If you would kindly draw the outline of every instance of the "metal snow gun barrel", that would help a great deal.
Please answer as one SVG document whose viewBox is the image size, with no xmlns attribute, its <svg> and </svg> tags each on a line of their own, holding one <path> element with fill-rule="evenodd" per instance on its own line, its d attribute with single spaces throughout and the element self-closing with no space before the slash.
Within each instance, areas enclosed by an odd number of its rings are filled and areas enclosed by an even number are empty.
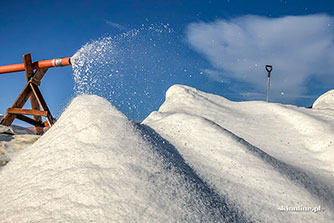
<svg viewBox="0 0 334 223">
<path fill-rule="evenodd" d="M 38 61 L 32 63 L 32 68 L 37 70 L 38 69 L 48 68 L 55 67 L 59 67 L 72 65 L 71 57 L 66 57 L 64 58 L 59 58 L 46 60 Z M 25 67 L 24 63 L 19 63 L 21 64 L 16 64 L 0 66 L 0 74 L 7 73 L 17 72 L 21 71 L 25 71 Z"/>
</svg>

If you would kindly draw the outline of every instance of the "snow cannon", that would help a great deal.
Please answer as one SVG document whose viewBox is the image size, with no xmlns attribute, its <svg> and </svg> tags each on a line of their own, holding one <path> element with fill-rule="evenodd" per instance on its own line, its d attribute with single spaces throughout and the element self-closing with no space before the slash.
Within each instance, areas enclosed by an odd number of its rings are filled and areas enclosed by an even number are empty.
<svg viewBox="0 0 334 223">
<path fill-rule="evenodd" d="M 7 109 L 6 115 L 5 116 L 0 123 L 1 124 L 6 126 L 10 126 L 16 118 L 17 119 L 26 122 L 34 126 L 36 133 L 40 135 L 44 133 L 46 129 L 52 126 L 56 121 L 53 117 L 45 101 L 39 88 L 42 79 L 49 68 L 56 67 L 70 66 L 75 60 L 68 57 L 57 59 L 44 60 L 33 62 L 30 54 L 24 54 L 23 57 L 23 63 L 19 64 L 14 64 L 10 65 L 0 66 L 0 74 L 16 72 L 25 71 L 27 83 L 25 85 L 23 89 L 11 107 Z M 31 102 L 31 109 L 23 109 L 23 107 L 29 98 Z M 41 121 L 43 116 L 47 121 Z M 28 117 L 27 115 L 33 116 L 33 118 Z"/>
<path fill-rule="evenodd" d="M 71 57 L 65 57 L 67 58 L 63 58 L 57 59 L 59 58 L 54 59 L 38 61 L 32 63 L 32 68 L 37 70 L 38 69 L 48 68 L 55 67 L 59 67 L 72 65 Z M 0 74 L 6 73 L 10 73 L 15 72 L 25 71 L 25 64 L 23 63 L 19 63 L 21 64 L 16 64 L 0 66 Z"/>
</svg>

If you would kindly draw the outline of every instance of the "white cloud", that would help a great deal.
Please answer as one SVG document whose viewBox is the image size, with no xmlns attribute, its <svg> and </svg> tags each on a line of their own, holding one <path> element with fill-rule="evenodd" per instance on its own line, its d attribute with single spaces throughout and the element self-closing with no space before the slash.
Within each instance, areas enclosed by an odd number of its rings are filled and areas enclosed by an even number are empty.
<svg viewBox="0 0 334 223">
<path fill-rule="evenodd" d="M 306 88 L 305 84 L 311 77 L 316 76 L 322 78 L 327 78 L 325 82 L 334 84 L 334 34 L 333 30 L 334 26 L 333 22 L 334 18 L 327 15 L 322 14 L 318 15 L 298 16 L 288 16 L 280 18 L 271 18 L 249 15 L 230 20 L 220 20 L 210 23 L 201 22 L 190 24 L 187 28 L 187 39 L 191 46 L 197 51 L 205 55 L 217 71 L 222 77 L 215 76 L 215 79 L 219 79 L 231 78 L 243 81 L 249 84 L 260 92 L 265 91 L 267 75 L 264 66 L 267 64 L 273 64 L 271 91 L 271 95 L 278 97 L 282 96 L 281 92 L 284 92 L 285 97 L 293 95 L 297 97 L 305 92 Z"/>
<path fill-rule="evenodd" d="M 201 72 L 205 74 L 212 79 L 218 82 L 225 83 L 230 83 L 230 80 L 224 77 L 224 76 L 221 71 L 213 70 L 209 69 L 205 69 Z"/>
</svg>

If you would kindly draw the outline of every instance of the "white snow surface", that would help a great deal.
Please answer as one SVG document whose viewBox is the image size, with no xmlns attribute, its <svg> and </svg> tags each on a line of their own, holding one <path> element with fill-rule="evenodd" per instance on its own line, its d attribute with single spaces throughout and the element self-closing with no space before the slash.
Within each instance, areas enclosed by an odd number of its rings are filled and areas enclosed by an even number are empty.
<svg viewBox="0 0 334 223">
<path fill-rule="evenodd" d="M 244 102 L 233 102 L 219 96 L 208 94 L 187 86 L 174 85 L 167 92 L 165 101 L 158 112 L 154 112 L 142 123 L 149 126 L 176 147 L 187 163 L 222 196 L 234 202 L 250 221 L 261 222 L 333 222 L 334 194 L 334 111 L 330 109 L 316 110 L 258 101 Z M 317 213 L 309 212 L 282 212 L 277 209 L 319 207 L 322 211 Z"/>
<path fill-rule="evenodd" d="M 175 148 L 163 140 L 148 128 L 137 126 L 129 120 L 106 100 L 96 96 L 80 96 L 72 102 L 54 126 L 34 144 L 17 155 L 5 166 L 0 171 L 0 216 L 1 222 L 220 222 L 243 221 L 242 213 L 229 204 L 227 200 L 217 195 L 184 161 Z"/>
<path fill-rule="evenodd" d="M 312 108 L 327 109 L 334 109 L 334 89 L 325 93 L 318 98 L 313 104 Z"/>
<path fill-rule="evenodd" d="M 38 140 L 39 136 L 38 135 L 30 134 L 17 134 L 13 135 L 9 134 L 0 134 L 0 168 L 8 163 L 12 158 L 18 154 L 18 151 L 20 151 L 28 147 Z"/>
<path fill-rule="evenodd" d="M 13 127 L 5 126 L 0 124 L 0 134 L 15 134 L 13 129 L 11 128 Z"/>
<path fill-rule="evenodd" d="M 14 156 L 10 162 L 0 170 L 0 222 L 334 222 L 334 110 L 330 108 L 314 109 L 299 108 L 294 106 L 255 101 L 249 102 L 232 102 L 222 97 L 202 92 L 190 87 L 175 84 L 167 92 L 165 101 L 158 111 L 152 113 L 139 125 L 134 124 L 106 100 L 100 97 L 83 95 L 75 98 L 54 126 L 33 145 Z M 300 211 L 285 211 L 289 208 Z"/>
</svg>

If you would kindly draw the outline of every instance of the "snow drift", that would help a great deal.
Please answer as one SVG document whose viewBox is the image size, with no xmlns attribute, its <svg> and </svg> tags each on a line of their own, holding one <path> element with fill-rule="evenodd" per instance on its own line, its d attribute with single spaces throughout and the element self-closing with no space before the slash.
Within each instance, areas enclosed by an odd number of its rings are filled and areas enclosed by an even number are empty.
<svg viewBox="0 0 334 223">
<path fill-rule="evenodd" d="M 221 196 L 225 196 L 234 201 L 250 220 L 257 222 L 326 222 L 333 221 L 334 195 L 333 165 L 334 155 L 334 112 L 330 110 L 313 110 L 292 106 L 260 102 L 233 102 L 221 97 L 201 92 L 191 87 L 176 85 L 169 89 L 166 95 L 166 100 L 157 113 L 153 112 L 143 123 L 150 126 L 177 148 L 186 161 L 202 178 L 216 189 Z M 290 207 L 302 208 L 311 207 L 320 207 L 322 211 L 317 213 L 307 212 L 285 212 Z"/>
<path fill-rule="evenodd" d="M 12 135 L 15 134 L 12 128 L 8 126 L 0 125 L 0 134 L 8 134 Z"/>
<path fill-rule="evenodd" d="M 39 136 L 38 135 L 28 134 L 18 134 L 14 135 L 8 134 L 0 134 L 0 168 L 8 163 L 12 158 L 18 154 L 18 152 L 28 147 L 38 140 Z"/>
<path fill-rule="evenodd" d="M 312 108 L 327 109 L 334 109 L 334 90 L 330 90 L 319 97 L 313 104 Z"/>
<path fill-rule="evenodd" d="M 105 222 L 212 222 L 225 221 L 229 222 L 244 221 L 242 212 L 233 207 L 233 203 L 218 195 L 186 164 L 175 148 L 156 134 L 148 127 L 138 127 L 117 110 L 106 100 L 96 96 L 80 96 L 73 101 L 54 126 L 31 147 L 23 151 L 15 157 L 0 171 L 0 216 L 1 222 Z"/>
<path fill-rule="evenodd" d="M 27 147 L 28 147 L 36 141 L 40 137 L 36 135 L 35 136 L 35 132 L 26 128 L 15 125 L 13 125 L 10 127 L 2 125 L 0 125 L 0 168 L 5 165 L 9 162 L 12 156 L 15 156 L 17 152 Z M 1 116 L 0 114 L 0 118 L 1 120 Z"/>
<path fill-rule="evenodd" d="M 80 96 L 73 100 L 55 125 L 31 147 L 19 153 L 4 167 L 0 170 L 0 222 L 185 222 L 332 222 L 334 206 L 334 111 L 326 99 L 327 108 L 317 109 L 298 108 L 294 106 L 260 102 L 233 102 L 219 96 L 208 94 L 187 86 L 175 85 L 167 91 L 166 100 L 159 110 L 150 114 L 141 125 L 137 125 L 129 120 L 106 100 L 96 96 Z"/>
</svg>

